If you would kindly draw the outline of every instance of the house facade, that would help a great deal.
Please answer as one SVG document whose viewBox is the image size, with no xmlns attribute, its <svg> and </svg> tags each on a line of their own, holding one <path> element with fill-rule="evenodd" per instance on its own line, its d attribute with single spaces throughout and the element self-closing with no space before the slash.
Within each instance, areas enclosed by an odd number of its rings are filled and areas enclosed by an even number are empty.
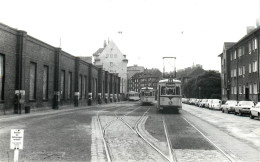
<svg viewBox="0 0 260 162">
<path fill-rule="evenodd" d="M 121 78 L 120 83 L 120 93 L 126 94 L 127 90 L 127 69 L 128 59 L 126 59 L 126 55 L 123 54 L 119 49 L 115 43 L 111 40 L 107 42 L 109 43 L 104 43 L 104 47 L 99 49 L 93 54 L 94 60 L 94 65 L 99 66 L 100 66 L 106 71 L 116 74 Z"/>
<path fill-rule="evenodd" d="M 141 88 L 148 87 L 150 87 L 154 89 L 157 89 L 157 85 L 160 79 L 161 81 L 162 77 L 162 73 L 159 70 L 155 69 L 145 69 L 144 72 L 134 74 L 131 78 L 128 79 L 128 91 L 131 91 L 140 92 Z"/>
<path fill-rule="evenodd" d="M 259 80 L 260 82 L 259 73 L 259 42 L 260 30 L 259 28 L 253 29 L 251 28 L 246 35 L 237 42 L 228 42 L 224 43 L 223 52 L 218 56 L 221 57 L 221 82 L 222 100 L 226 101 L 227 100 L 251 100 L 257 102 L 259 101 Z"/>
</svg>

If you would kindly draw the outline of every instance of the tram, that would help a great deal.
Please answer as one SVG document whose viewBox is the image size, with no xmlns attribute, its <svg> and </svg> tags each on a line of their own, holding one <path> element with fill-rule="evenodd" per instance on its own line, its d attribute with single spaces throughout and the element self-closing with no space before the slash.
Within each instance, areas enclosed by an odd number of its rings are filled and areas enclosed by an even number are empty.
<svg viewBox="0 0 260 162">
<path fill-rule="evenodd" d="M 139 93 L 134 91 L 129 91 L 127 94 L 127 99 L 130 101 L 139 101 L 140 100 Z"/>
<path fill-rule="evenodd" d="M 141 88 L 140 93 L 140 98 L 142 105 L 149 104 L 153 104 L 155 100 L 155 90 L 153 88 L 149 87 L 143 87 L 145 88 Z"/>
<path fill-rule="evenodd" d="M 177 112 L 181 109 L 182 109 L 182 103 L 181 86 L 181 82 L 180 80 L 172 79 L 162 79 L 164 80 L 160 80 L 157 86 L 157 94 L 158 98 L 157 107 L 160 111 L 163 111 L 165 109 L 171 109 Z"/>
</svg>

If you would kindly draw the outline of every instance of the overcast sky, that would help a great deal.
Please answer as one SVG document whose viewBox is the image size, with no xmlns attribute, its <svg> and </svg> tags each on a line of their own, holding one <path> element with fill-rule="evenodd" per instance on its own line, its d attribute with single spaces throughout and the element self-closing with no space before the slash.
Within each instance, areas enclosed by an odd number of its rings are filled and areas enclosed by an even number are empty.
<svg viewBox="0 0 260 162">
<path fill-rule="evenodd" d="M 158 68 L 162 69 L 163 62 L 162 57 L 169 56 L 176 57 L 176 68 L 180 69 L 192 66 L 192 64 L 201 64 L 205 70 L 220 70 L 220 59 L 218 56 L 222 51 L 224 42 L 236 42 L 245 35 L 247 26 L 256 26 L 256 20 L 259 16 L 259 0 L 0 0 L 1 7 L 0 14 L 0 22 L 17 29 L 26 31 L 28 34 L 53 46 L 59 47 L 61 38 L 61 49 L 75 56 L 91 56 L 99 48 L 103 46 L 104 40 L 110 38 L 117 44 L 122 53 L 126 54 L 129 61 L 128 66 L 135 64 L 149 68 Z M 117 31 L 122 31 L 122 34 L 118 34 Z"/>
</svg>

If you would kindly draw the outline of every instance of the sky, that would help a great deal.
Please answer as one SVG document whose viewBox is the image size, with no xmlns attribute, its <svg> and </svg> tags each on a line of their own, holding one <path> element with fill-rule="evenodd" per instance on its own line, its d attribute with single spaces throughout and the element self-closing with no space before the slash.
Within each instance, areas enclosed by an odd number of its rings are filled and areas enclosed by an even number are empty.
<svg viewBox="0 0 260 162">
<path fill-rule="evenodd" d="M 172 64 L 177 70 L 190 67 L 194 64 L 201 64 L 205 70 L 216 70 L 220 71 L 221 67 L 219 54 L 222 53 L 224 42 L 236 42 L 245 35 L 247 26 L 256 26 L 256 19 L 259 18 L 259 0 L 0 0 L 1 7 L 0 14 L 0 22 L 14 28 L 26 31 L 28 35 L 32 36 L 55 47 L 60 47 L 65 51 L 75 56 L 91 56 L 98 49 L 103 47 L 104 41 L 109 39 L 114 41 L 122 53 L 125 54 L 128 60 L 128 67 L 135 64 L 149 68 L 158 68 L 162 71 L 163 61 L 162 57 L 176 57 L 175 63 Z M 117 33 L 122 30 L 122 34 Z"/>
</svg>

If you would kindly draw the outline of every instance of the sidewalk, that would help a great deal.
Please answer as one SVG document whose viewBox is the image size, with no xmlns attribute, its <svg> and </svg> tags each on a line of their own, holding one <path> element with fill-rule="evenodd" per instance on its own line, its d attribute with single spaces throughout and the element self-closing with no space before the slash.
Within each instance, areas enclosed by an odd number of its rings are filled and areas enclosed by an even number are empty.
<svg viewBox="0 0 260 162">
<path fill-rule="evenodd" d="M 112 105 L 110 104 L 121 103 L 125 101 L 121 101 L 119 102 L 107 103 L 102 104 L 98 104 L 90 106 L 83 106 L 75 107 L 72 105 L 70 105 L 60 106 L 59 109 L 46 108 L 32 109 L 31 108 L 31 112 L 26 114 L 25 113 L 19 114 L 12 114 L 0 115 L 0 122 L 6 119 L 6 120 L 10 119 L 21 119 L 25 118 L 29 116 L 35 116 L 47 114 L 54 114 L 62 112 L 72 111 L 74 110 L 89 109 L 95 107 L 106 107 L 106 105 Z"/>
</svg>

